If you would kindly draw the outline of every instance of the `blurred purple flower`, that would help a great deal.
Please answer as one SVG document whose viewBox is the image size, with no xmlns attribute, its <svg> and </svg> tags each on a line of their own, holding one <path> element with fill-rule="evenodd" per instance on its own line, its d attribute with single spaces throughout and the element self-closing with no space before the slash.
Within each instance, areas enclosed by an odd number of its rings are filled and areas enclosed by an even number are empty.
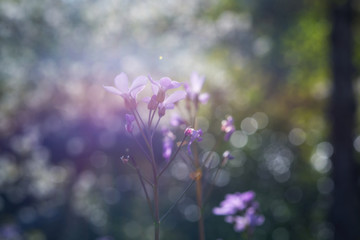
<svg viewBox="0 0 360 240">
<path fill-rule="evenodd" d="M 223 166 L 230 160 L 234 159 L 234 156 L 232 156 L 229 150 L 226 150 L 223 154 L 222 166 Z"/>
<path fill-rule="evenodd" d="M 162 129 L 163 139 L 163 156 L 167 161 L 170 159 L 172 152 L 173 145 L 176 138 L 176 137 L 168 128 L 164 128 Z"/>
<path fill-rule="evenodd" d="M 173 109 L 175 105 L 175 103 L 185 98 L 186 96 L 186 92 L 184 91 L 176 91 L 169 96 L 165 98 L 163 102 L 159 104 L 158 111 L 159 116 L 161 117 L 165 115 L 165 111 L 169 109 Z"/>
<path fill-rule="evenodd" d="M 125 117 L 126 119 L 125 128 L 128 133 L 132 133 L 133 129 L 134 128 L 133 123 L 135 120 L 135 119 L 134 115 L 130 114 L 126 114 Z"/>
<path fill-rule="evenodd" d="M 225 196 L 225 200 L 220 203 L 220 207 L 217 207 L 213 209 L 213 213 L 216 215 L 232 215 L 236 213 L 237 211 L 241 211 L 245 209 L 246 206 L 244 200 L 243 202 L 242 194 L 238 192 L 233 194 L 228 194 Z"/>
<path fill-rule="evenodd" d="M 258 204 L 255 200 L 255 193 L 252 191 L 246 191 L 248 192 L 241 193 L 237 192 L 233 194 L 227 194 L 224 199 L 220 204 L 220 206 L 213 209 L 213 213 L 216 215 L 225 215 L 225 221 L 229 223 L 235 223 L 234 227 L 235 231 L 240 232 L 248 228 L 252 231 L 257 226 L 262 225 L 265 220 L 263 216 L 257 214 Z"/>
<path fill-rule="evenodd" d="M 181 116 L 176 113 L 175 113 L 173 114 L 172 115 L 170 120 L 170 124 L 175 127 L 182 126 L 180 125 L 185 125 L 187 123 Z"/>
<path fill-rule="evenodd" d="M 177 88 L 181 86 L 183 84 L 176 81 L 171 80 L 169 77 L 164 77 L 159 80 L 160 81 L 154 81 L 149 75 L 149 79 L 151 83 L 152 88 L 154 95 L 156 95 L 158 104 L 159 103 L 162 103 L 165 99 L 166 92 L 167 90 Z"/>
<path fill-rule="evenodd" d="M 114 81 L 115 87 L 111 86 L 103 86 L 106 90 L 114 94 L 119 95 L 124 98 L 126 106 L 127 107 L 131 109 L 136 107 L 136 98 L 139 92 L 141 92 L 145 87 L 148 81 L 146 77 L 144 76 L 138 76 L 132 83 L 130 87 L 129 86 L 129 82 L 128 78 L 126 74 L 122 72 L 123 73 L 121 73 L 115 77 Z"/>
<path fill-rule="evenodd" d="M 221 125 L 221 131 L 225 132 L 224 140 L 228 142 L 231 136 L 235 131 L 235 127 L 234 125 L 232 116 L 228 116 L 225 120 L 222 120 Z"/>
<path fill-rule="evenodd" d="M 202 137 L 203 133 L 201 129 L 197 130 L 196 130 L 192 128 L 186 128 L 184 133 L 186 137 L 187 136 L 190 136 L 190 139 L 187 148 L 189 156 L 190 155 L 192 155 L 191 149 L 191 145 L 194 141 L 198 141 L 198 142 L 202 141 Z"/>
<path fill-rule="evenodd" d="M 259 215 L 256 213 L 257 207 L 251 207 L 247 209 L 246 214 L 246 218 L 247 216 L 249 226 L 253 228 L 254 227 L 259 226 L 263 224 L 265 220 L 264 216 L 260 215 Z"/>
<path fill-rule="evenodd" d="M 187 93 L 188 98 L 195 103 L 195 104 L 197 108 L 198 102 L 199 102 L 203 104 L 207 103 L 207 102 L 209 98 L 209 94 L 207 93 L 200 93 L 204 82 L 206 77 L 198 75 L 199 74 L 195 72 L 191 74 L 190 80 L 190 84 L 187 84 L 187 82 L 184 86 Z"/>
</svg>

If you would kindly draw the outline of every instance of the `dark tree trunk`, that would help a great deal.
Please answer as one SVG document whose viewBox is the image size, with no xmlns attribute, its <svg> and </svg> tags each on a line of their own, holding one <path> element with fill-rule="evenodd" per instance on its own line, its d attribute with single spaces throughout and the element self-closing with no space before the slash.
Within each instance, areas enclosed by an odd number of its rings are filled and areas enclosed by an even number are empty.
<svg viewBox="0 0 360 240">
<path fill-rule="evenodd" d="M 332 21 L 331 44 L 331 61 L 333 85 L 330 113 L 332 128 L 332 141 L 334 149 L 334 153 L 332 158 L 333 168 L 332 176 L 334 181 L 333 203 L 331 211 L 331 221 L 334 226 L 335 240 L 360 240 L 359 199 L 357 183 L 357 165 L 354 158 L 353 143 L 354 138 L 353 134 L 355 118 L 356 106 L 355 98 L 353 88 L 354 68 L 352 62 L 353 45 L 352 26 L 353 15 L 352 8 L 352 0 L 333 0 L 331 4 L 331 17 Z"/>
</svg>

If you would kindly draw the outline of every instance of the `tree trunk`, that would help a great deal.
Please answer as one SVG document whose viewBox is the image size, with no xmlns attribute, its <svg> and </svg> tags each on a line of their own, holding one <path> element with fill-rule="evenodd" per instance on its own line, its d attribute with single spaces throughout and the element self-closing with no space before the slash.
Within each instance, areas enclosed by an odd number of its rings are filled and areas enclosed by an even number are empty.
<svg viewBox="0 0 360 240">
<path fill-rule="evenodd" d="M 331 43 L 331 61 L 333 85 L 330 113 L 332 128 L 332 141 L 334 149 L 334 153 L 332 159 L 333 168 L 332 175 L 334 183 L 333 202 L 330 216 L 334 229 L 334 240 L 356 240 L 360 239 L 359 198 L 357 182 L 357 165 L 354 158 L 353 143 L 354 136 L 353 135 L 356 108 L 356 104 L 353 87 L 354 68 L 352 62 L 353 43 L 352 28 L 353 13 L 352 12 L 352 0 L 347 0 L 339 1 L 333 0 L 331 3 L 331 18 L 332 22 Z"/>
</svg>

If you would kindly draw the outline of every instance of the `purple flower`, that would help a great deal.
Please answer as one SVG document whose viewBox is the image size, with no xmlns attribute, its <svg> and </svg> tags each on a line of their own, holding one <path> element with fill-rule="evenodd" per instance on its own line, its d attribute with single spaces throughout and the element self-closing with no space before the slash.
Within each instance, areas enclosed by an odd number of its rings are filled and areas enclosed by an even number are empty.
<svg viewBox="0 0 360 240">
<path fill-rule="evenodd" d="M 163 102 L 159 104 L 158 109 L 158 113 L 160 117 L 164 116 L 167 109 L 173 109 L 175 105 L 175 103 L 185 98 L 186 96 L 186 92 L 184 91 L 176 91 L 169 96 L 165 98 Z"/>
<path fill-rule="evenodd" d="M 186 137 L 187 136 L 190 136 L 190 139 L 187 148 L 189 156 L 190 155 L 192 155 L 191 149 L 191 145 L 194 141 L 198 141 L 198 142 L 202 141 L 202 137 L 203 133 L 201 129 L 197 130 L 196 130 L 192 128 L 186 128 L 184 133 Z"/>
<path fill-rule="evenodd" d="M 135 119 L 134 115 L 130 114 L 126 114 L 125 117 L 126 121 L 125 126 L 125 128 L 128 133 L 132 133 L 133 129 L 134 128 L 133 123 L 135 120 Z"/>
<path fill-rule="evenodd" d="M 236 213 L 237 211 L 241 211 L 245 209 L 246 205 L 244 201 L 243 202 L 242 194 L 238 192 L 233 194 L 228 194 L 225 196 L 225 200 L 220 203 L 220 207 L 217 207 L 213 209 L 213 213 L 216 215 L 232 215 Z"/>
<path fill-rule="evenodd" d="M 175 127 L 182 126 L 180 125 L 185 125 L 187 123 L 181 116 L 176 113 L 175 113 L 173 114 L 172 115 L 170 120 L 170 124 Z"/>
<path fill-rule="evenodd" d="M 163 156 L 167 161 L 170 159 L 172 152 L 173 145 L 176 138 L 174 134 L 167 128 L 163 128 L 162 130 L 163 138 Z"/>
<path fill-rule="evenodd" d="M 234 125 L 232 116 L 228 116 L 227 119 L 223 120 L 221 123 L 221 131 L 225 132 L 224 140 L 227 141 L 229 141 L 230 138 L 233 133 L 234 131 L 235 133 L 235 127 Z"/>
<path fill-rule="evenodd" d="M 246 191 L 248 192 L 241 193 L 237 192 L 233 194 L 227 194 L 224 199 L 220 204 L 220 206 L 213 209 L 213 213 L 216 215 L 225 215 L 225 221 L 229 223 L 234 223 L 234 231 L 240 232 L 246 229 L 250 229 L 252 232 L 255 227 L 263 224 L 264 220 L 264 216 L 257 214 L 258 204 L 255 200 L 255 193 L 252 191 Z"/>
<path fill-rule="evenodd" d="M 192 73 L 190 80 L 190 84 L 185 84 L 185 89 L 188 95 L 187 95 L 189 99 L 195 103 L 196 107 L 198 107 L 198 102 L 202 103 L 203 104 L 207 103 L 207 102 L 209 98 L 209 94 L 207 93 L 200 93 L 204 82 L 206 77 L 198 75 L 195 71 L 194 73 Z"/>
<path fill-rule="evenodd" d="M 245 214 L 248 221 L 248 225 L 253 228 L 257 226 L 259 226 L 263 224 L 265 220 L 264 216 L 260 215 L 259 215 L 256 213 L 257 207 L 251 207 L 247 209 L 246 214 Z"/>
<path fill-rule="evenodd" d="M 144 89 L 146 84 L 147 84 L 148 79 L 144 76 L 140 76 L 135 79 L 132 83 L 130 87 L 129 86 L 129 82 L 128 78 L 126 74 L 122 72 L 123 73 L 121 73 L 115 77 L 114 81 L 115 87 L 111 86 L 104 86 L 105 90 L 106 90 L 114 94 L 119 95 L 124 98 L 126 106 L 131 109 L 136 107 L 136 98 L 139 92 L 140 92 Z"/>
<path fill-rule="evenodd" d="M 244 230 L 245 230 L 248 225 L 248 219 L 245 217 L 240 216 L 236 216 L 234 219 L 235 225 L 234 224 L 234 229 L 236 232 L 240 232 Z"/>
<path fill-rule="evenodd" d="M 234 159 L 234 156 L 232 156 L 229 150 L 226 150 L 223 154 L 223 159 L 221 164 L 222 166 L 226 165 L 226 163 L 230 160 Z"/>
<path fill-rule="evenodd" d="M 171 80 L 169 77 L 164 77 L 159 80 L 160 81 L 154 81 L 149 75 L 149 79 L 151 83 L 154 95 L 156 95 L 158 103 L 162 103 L 165 99 L 165 95 L 167 90 L 177 88 L 181 86 L 183 84 L 176 81 Z"/>
</svg>

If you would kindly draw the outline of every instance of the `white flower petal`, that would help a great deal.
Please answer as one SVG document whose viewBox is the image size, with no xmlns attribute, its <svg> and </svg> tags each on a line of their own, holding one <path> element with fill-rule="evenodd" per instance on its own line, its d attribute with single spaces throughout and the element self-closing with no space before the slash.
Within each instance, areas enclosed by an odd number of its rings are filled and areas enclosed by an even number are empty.
<svg viewBox="0 0 360 240">
<path fill-rule="evenodd" d="M 192 73 L 190 81 L 191 81 L 192 92 L 193 91 L 195 93 L 200 93 L 202 87 L 205 80 L 205 77 L 201 76 L 200 77 L 197 73 L 193 72 L 195 73 Z"/>
<path fill-rule="evenodd" d="M 110 86 L 103 86 L 106 91 L 107 89 L 107 91 L 112 93 L 118 95 L 122 96 L 124 94 L 117 89 L 117 88 Z"/>
<path fill-rule="evenodd" d="M 133 82 L 129 90 L 130 93 L 133 98 L 135 99 L 138 93 L 144 89 L 147 83 L 148 79 L 144 76 L 138 76 Z"/>
<path fill-rule="evenodd" d="M 184 91 L 176 91 L 164 100 L 164 104 L 165 106 L 169 104 L 173 104 L 178 101 L 184 99 L 186 96 L 186 92 Z"/>
<path fill-rule="evenodd" d="M 129 89 L 128 84 L 129 86 L 128 82 L 128 78 L 127 75 L 123 72 L 121 73 L 115 77 L 114 83 L 115 83 L 116 88 L 120 90 L 120 92 L 124 93 L 128 93 Z"/>
<path fill-rule="evenodd" d="M 211 96 L 207 93 L 203 93 L 201 94 L 200 94 L 198 98 L 201 103 L 203 104 L 207 103 L 210 97 Z"/>
</svg>

